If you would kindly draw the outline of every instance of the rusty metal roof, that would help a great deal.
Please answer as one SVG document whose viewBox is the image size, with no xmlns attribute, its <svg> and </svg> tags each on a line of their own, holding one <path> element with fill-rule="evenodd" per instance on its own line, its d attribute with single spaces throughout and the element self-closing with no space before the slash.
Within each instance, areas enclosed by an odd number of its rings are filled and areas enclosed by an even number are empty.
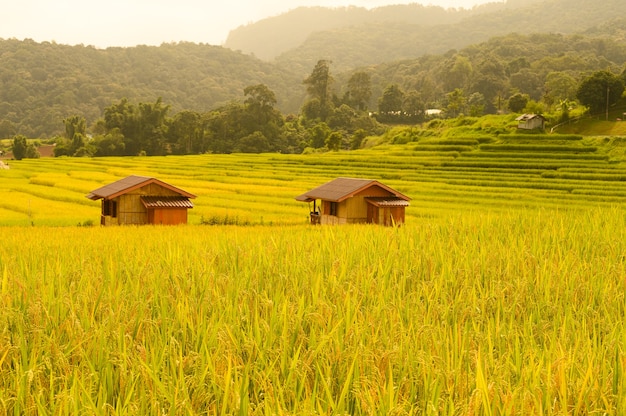
<svg viewBox="0 0 626 416">
<path fill-rule="evenodd" d="M 338 178 L 296 197 L 297 201 L 308 202 L 319 199 L 335 202 L 340 202 L 372 186 L 377 186 L 385 190 L 394 196 L 403 200 L 408 201 L 410 198 L 375 180 L 369 179 L 345 178 Z"/>
<path fill-rule="evenodd" d="M 147 208 L 193 208 L 193 204 L 187 197 L 181 196 L 141 196 L 141 200 L 143 205 Z"/>
<path fill-rule="evenodd" d="M 99 188 L 89 193 L 86 197 L 93 200 L 97 200 L 102 198 L 107 199 L 111 199 L 150 184 L 155 183 L 188 198 L 195 198 L 196 196 L 192 194 L 161 181 L 155 178 L 135 175 L 132 175 Z"/>
</svg>

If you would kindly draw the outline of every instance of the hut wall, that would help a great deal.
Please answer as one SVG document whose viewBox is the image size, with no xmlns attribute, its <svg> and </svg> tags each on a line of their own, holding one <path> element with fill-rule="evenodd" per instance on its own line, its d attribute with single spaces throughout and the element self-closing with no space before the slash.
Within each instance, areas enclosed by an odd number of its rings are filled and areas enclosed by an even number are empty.
<svg viewBox="0 0 626 416">
<path fill-rule="evenodd" d="M 148 222 L 151 224 L 174 225 L 182 224 L 187 223 L 187 208 L 166 208 L 162 209 L 148 209 Z"/>
<path fill-rule="evenodd" d="M 106 225 L 134 225 L 150 223 L 147 210 L 141 201 L 140 197 L 146 195 L 169 196 L 177 196 L 179 194 L 169 189 L 162 187 L 157 184 L 152 183 L 145 186 L 121 195 L 113 200 L 117 202 L 117 216 L 102 216 L 101 224 Z M 170 224 L 177 224 L 181 222 L 183 215 L 180 211 L 184 210 L 184 217 L 185 223 L 187 219 L 187 213 L 186 209 L 170 209 L 171 210 L 154 210 L 157 211 L 176 211 L 174 212 L 160 213 L 158 218 L 155 223 L 162 224 L 171 223 L 165 221 L 176 221 Z M 153 217 L 158 214 L 154 213 Z"/>
<path fill-rule="evenodd" d="M 147 213 L 145 208 L 141 202 L 140 197 L 143 194 L 132 193 L 125 194 L 118 197 L 118 223 L 131 225 L 134 224 L 147 224 Z"/>
<path fill-rule="evenodd" d="M 377 223 L 389 226 L 403 224 L 405 220 L 405 207 L 382 207 L 378 209 L 380 216 Z"/>
<path fill-rule="evenodd" d="M 362 223 L 366 223 L 376 219 L 372 218 L 372 212 L 368 213 L 368 204 L 365 197 L 384 197 L 392 195 L 387 191 L 377 186 L 373 186 L 366 189 L 350 198 L 349 198 L 337 204 L 337 215 L 331 215 L 330 201 L 321 200 L 321 224 L 327 224 L 331 225 L 336 224 Z M 384 210 L 380 208 L 378 216 L 378 223 L 382 224 L 391 223 L 389 220 L 385 220 Z M 404 216 L 398 213 L 398 220 L 401 216 L 403 222 Z M 397 221 L 396 216 L 394 216 L 394 221 Z M 389 212 L 385 215 L 389 217 Z"/>
</svg>

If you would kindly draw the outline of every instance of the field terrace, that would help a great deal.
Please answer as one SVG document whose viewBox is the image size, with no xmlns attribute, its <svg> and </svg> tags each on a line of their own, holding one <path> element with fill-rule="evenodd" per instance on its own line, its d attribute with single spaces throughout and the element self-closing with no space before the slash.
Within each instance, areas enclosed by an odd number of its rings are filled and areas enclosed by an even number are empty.
<svg viewBox="0 0 626 416">
<path fill-rule="evenodd" d="M 356 151 L 300 155 L 268 154 L 240 154 L 151 157 L 70 158 L 11 161 L 9 170 L 0 171 L 0 190 L 5 196 L 0 203 L 0 225 L 73 225 L 98 221 L 100 205 L 83 197 L 91 190 L 129 175 L 152 176 L 198 195 L 190 214 L 190 223 L 233 224 L 302 224 L 308 220 L 308 206 L 294 200 L 294 196 L 337 177 L 354 177 L 376 179 L 411 197 L 411 205 L 407 210 L 407 221 L 422 217 L 434 218 L 462 210 L 499 210 L 553 208 L 566 210 L 626 204 L 626 164 L 611 156 L 607 148 L 581 136 L 552 135 L 549 140 L 517 135 L 480 139 L 426 139 L 402 145 L 385 145 Z"/>
</svg>

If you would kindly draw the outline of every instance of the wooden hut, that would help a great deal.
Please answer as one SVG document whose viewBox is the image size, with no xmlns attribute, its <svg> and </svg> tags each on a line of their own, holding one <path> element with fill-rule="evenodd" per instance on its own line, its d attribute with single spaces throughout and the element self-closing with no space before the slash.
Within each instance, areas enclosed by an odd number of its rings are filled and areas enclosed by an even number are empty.
<svg viewBox="0 0 626 416">
<path fill-rule="evenodd" d="M 530 130 L 539 129 L 544 129 L 546 120 L 544 116 L 537 114 L 524 114 L 516 118 L 516 121 L 518 121 L 518 129 Z"/>
<path fill-rule="evenodd" d="M 102 200 L 101 225 L 154 224 L 174 225 L 187 223 L 187 210 L 194 207 L 190 199 L 197 197 L 192 194 L 154 178 L 133 175 L 97 189 L 85 196 L 92 200 Z"/>
<path fill-rule="evenodd" d="M 297 201 L 312 203 L 310 218 L 312 224 L 332 224 L 369 223 L 385 225 L 395 225 L 405 223 L 405 209 L 409 204 L 410 198 L 375 180 L 368 179 L 338 178 L 296 197 Z"/>
</svg>

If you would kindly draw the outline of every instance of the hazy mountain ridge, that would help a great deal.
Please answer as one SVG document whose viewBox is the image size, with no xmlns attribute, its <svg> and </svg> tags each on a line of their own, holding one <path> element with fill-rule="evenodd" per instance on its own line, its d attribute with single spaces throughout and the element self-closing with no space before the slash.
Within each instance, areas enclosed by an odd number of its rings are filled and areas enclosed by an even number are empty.
<svg viewBox="0 0 626 416">
<path fill-rule="evenodd" d="M 438 54 L 488 40 L 493 37 L 515 32 L 524 34 L 539 33 L 581 33 L 600 26 L 605 26 L 617 16 L 626 15 L 626 3 L 622 0 L 608 0 L 600 7 L 592 0 L 552 0 L 540 2 L 514 1 L 510 0 L 505 4 L 493 4 L 485 5 L 484 12 L 476 12 L 452 24 L 441 24 L 431 25 L 408 23 L 399 20 L 378 24 L 366 24 L 350 26 L 312 33 L 303 44 L 280 55 L 276 59 L 281 65 L 307 68 L 311 66 L 311 60 L 320 57 L 331 60 L 337 71 L 345 71 L 358 67 L 405 59 L 417 58 L 425 54 Z"/>
<path fill-rule="evenodd" d="M 501 10 L 507 7 L 502 3 L 490 3 L 470 9 L 447 9 L 437 6 L 425 6 L 416 3 L 408 5 L 397 5 L 380 7 L 370 10 L 360 7 L 327 8 L 323 7 L 300 7 L 280 15 L 264 19 L 257 22 L 240 27 L 230 32 L 224 44 L 225 47 L 254 55 L 262 59 L 269 60 L 301 45 L 314 33 L 344 29 L 350 27 L 359 27 L 365 25 L 398 22 L 427 26 L 456 23 L 469 16 Z"/>
</svg>

